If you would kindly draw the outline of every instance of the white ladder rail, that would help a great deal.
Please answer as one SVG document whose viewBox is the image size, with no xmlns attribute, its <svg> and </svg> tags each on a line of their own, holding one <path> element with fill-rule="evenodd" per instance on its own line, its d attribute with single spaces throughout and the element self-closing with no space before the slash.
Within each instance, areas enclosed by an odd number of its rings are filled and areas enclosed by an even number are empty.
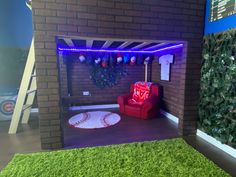
<svg viewBox="0 0 236 177">
<path fill-rule="evenodd" d="M 34 43 L 34 39 L 33 37 L 31 44 L 31 45 L 28 56 L 24 71 L 24 73 L 21 82 L 20 88 L 18 94 L 16 103 L 12 117 L 12 118 L 8 134 L 15 134 L 17 131 L 18 126 L 21 116 L 23 109 L 24 104 L 27 93 L 33 72 L 35 63 L 35 58 Z M 24 118 L 24 122 L 25 122 L 29 119 Z M 25 116 L 28 115 L 28 113 L 26 113 Z M 32 98 L 28 100 L 31 101 Z"/>
</svg>

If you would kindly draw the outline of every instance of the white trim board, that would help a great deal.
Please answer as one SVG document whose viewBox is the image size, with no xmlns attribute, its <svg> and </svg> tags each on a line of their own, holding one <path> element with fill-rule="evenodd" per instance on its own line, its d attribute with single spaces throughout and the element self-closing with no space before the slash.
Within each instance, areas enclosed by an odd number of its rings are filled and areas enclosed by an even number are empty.
<svg viewBox="0 0 236 177">
<path fill-rule="evenodd" d="M 177 124 L 179 123 L 179 118 L 161 109 L 160 112 L 160 113 L 170 120 Z"/>
<path fill-rule="evenodd" d="M 86 110 L 99 109 L 114 108 L 119 108 L 119 105 L 117 104 L 106 104 L 102 105 L 95 105 L 79 106 L 73 106 L 68 109 L 72 111 L 81 110 Z M 32 108 L 31 111 L 31 113 L 36 113 L 38 112 L 38 108 Z"/>
<path fill-rule="evenodd" d="M 219 141 L 212 137 L 202 131 L 198 129 L 197 130 L 197 136 L 201 137 L 203 139 L 213 145 L 220 149 L 231 156 L 235 158 L 236 158 L 236 149 L 233 148 L 225 144 L 223 144 Z"/>
<path fill-rule="evenodd" d="M 81 106 L 73 106 L 68 109 L 72 111 L 79 110 L 86 110 L 99 109 L 114 108 L 119 108 L 119 105 L 117 104 L 106 104 L 102 105 L 95 105 Z"/>
</svg>

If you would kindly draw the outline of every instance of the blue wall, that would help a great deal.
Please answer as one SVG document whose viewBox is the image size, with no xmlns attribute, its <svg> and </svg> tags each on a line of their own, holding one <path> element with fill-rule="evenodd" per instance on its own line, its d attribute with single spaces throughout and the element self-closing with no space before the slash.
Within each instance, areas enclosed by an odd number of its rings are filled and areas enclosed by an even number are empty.
<svg viewBox="0 0 236 177">
<path fill-rule="evenodd" d="M 32 38 L 32 13 L 29 8 L 25 5 L 25 0 L 1 0 L 0 11 L 0 47 L 3 48 L 28 48 L 30 45 Z"/>
<path fill-rule="evenodd" d="M 212 22 L 209 21 L 209 16 L 211 8 L 211 0 L 207 0 L 206 8 L 205 25 L 205 35 L 213 33 L 222 32 L 230 28 L 236 28 L 236 14 L 234 15 L 229 16 L 219 20 Z"/>
<path fill-rule="evenodd" d="M 8 92 L 9 90 L 13 90 L 19 87 L 28 53 L 29 48 L 32 40 L 32 13 L 30 9 L 26 5 L 24 0 L 1 0 L 0 11 L 0 97 L 3 92 Z"/>
</svg>

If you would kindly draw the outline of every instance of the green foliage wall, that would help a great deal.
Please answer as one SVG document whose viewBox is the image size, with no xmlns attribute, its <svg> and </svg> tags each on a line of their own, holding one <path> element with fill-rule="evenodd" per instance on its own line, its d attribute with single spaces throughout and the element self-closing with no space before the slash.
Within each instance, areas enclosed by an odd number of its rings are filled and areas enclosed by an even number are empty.
<svg viewBox="0 0 236 177">
<path fill-rule="evenodd" d="M 105 88 L 109 88 L 112 87 L 118 83 L 121 78 L 126 76 L 127 75 L 127 71 L 126 71 L 124 66 L 120 65 L 116 65 L 107 67 L 105 68 L 99 65 L 92 65 L 90 71 L 90 78 L 97 87 L 101 89 Z"/>
<path fill-rule="evenodd" d="M 200 118 L 199 123 L 200 129 L 224 143 L 236 148 L 236 29 L 232 29 L 222 33 L 209 35 L 204 38 L 203 55 L 203 60 L 201 74 L 201 88 L 200 95 L 199 114 Z"/>
</svg>

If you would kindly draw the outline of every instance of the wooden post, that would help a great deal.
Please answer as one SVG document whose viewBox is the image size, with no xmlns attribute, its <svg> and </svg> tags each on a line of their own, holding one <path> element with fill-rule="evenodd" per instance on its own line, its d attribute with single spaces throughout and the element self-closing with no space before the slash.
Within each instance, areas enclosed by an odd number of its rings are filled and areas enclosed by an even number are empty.
<svg viewBox="0 0 236 177">
<path fill-rule="evenodd" d="M 145 63 L 145 82 L 149 81 L 148 80 L 148 63 Z"/>
</svg>

